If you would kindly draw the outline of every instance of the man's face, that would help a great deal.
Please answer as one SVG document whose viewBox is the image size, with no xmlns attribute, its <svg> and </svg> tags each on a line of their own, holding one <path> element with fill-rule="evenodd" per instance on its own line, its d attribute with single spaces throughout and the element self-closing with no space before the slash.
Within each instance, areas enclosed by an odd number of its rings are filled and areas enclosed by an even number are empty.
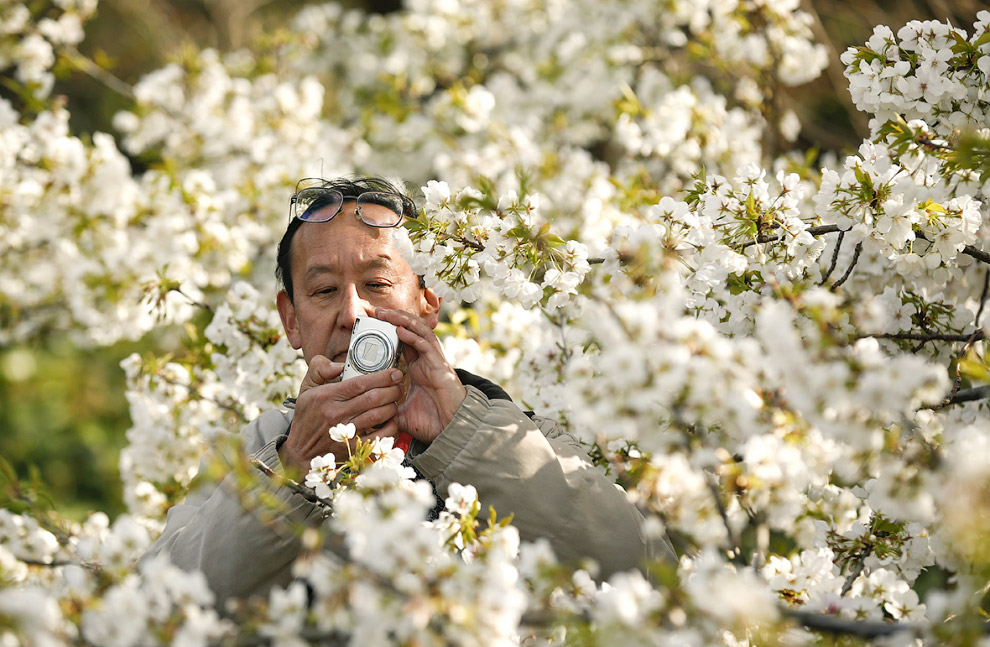
<svg viewBox="0 0 990 647">
<path fill-rule="evenodd" d="M 362 222 L 355 214 L 355 202 L 349 199 L 332 221 L 320 223 L 303 223 L 296 232 L 292 241 L 291 273 L 294 295 L 294 304 L 283 291 L 278 294 L 278 309 L 289 340 L 294 348 L 301 349 L 307 364 L 314 356 L 323 355 L 338 363 L 345 360 L 352 327 L 356 317 L 362 315 L 374 317 L 376 308 L 398 309 L 422 317 L 433 327 L 437 325 L 440 301 L 431 290 L 420 288 L 418 278 L 394 246 L 390 229 L 377 229 Z M 364 205 L 362 209 L 385 209 L 377 205 Z"/>
</svg>

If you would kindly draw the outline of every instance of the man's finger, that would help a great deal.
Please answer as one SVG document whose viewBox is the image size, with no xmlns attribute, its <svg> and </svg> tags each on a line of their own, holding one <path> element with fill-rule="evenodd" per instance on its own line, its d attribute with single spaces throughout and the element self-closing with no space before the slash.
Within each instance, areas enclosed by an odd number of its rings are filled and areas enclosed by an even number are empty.
<svg viewBox="0 0 990 647">
<path fill-rule="evenodd" d="M 339 400 L 348 400 L 356 398 L 374 389 L 386 388 L 398 384 L 402 379 L 402 372 L 397 369 L 389 369 L 389 370 L 366 374 L 337 383 L 334 389 L 335 394 L 332 399 Z"/>
<path fill-rule="evenodd" d="M 398 411 L 398 407 L 394 402 L 380 407 L 367 411 L 356 417 L 352 421 L 360 437 L 365 438 L 377 436 L 395 436 L 398 432 L 398 425 L 394 419 Z"/>
<path fill-rule="evenodd" d="M 397 335 L 407 349 L 412 348 L 420 354 L 431 354 L 438 353 L 442 356 L 442 348 L 439 341 L 434 332 L 427 322 L 420 318 L 400 310 L 378 309 L 375 313 L 382 319 L 397 326 Z"/>
<path fill-rule="evenodd" d="M 325 356 L 321 355 L 316 355 L 310 361 L 307 373 L 302 382 L 300 389 L 300 393 L 309 388 L 330 383 L 339 376 L 343 369 L 343 363 L 334 362 Z"/>
<path fill-rule="evenodd" d="M 378 309 L 375 316 L 382 320 L 397 326 L 405 328 L 419 336 L 424 338 L 435 337 L 432 327 L 424 320 L 405 311 L 388 309 Z"/>
</svg>

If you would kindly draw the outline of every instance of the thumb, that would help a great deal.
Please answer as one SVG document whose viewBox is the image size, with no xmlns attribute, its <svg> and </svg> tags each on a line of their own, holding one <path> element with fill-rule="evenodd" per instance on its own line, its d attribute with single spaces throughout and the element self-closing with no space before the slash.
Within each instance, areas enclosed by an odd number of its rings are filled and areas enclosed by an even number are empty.
<svg viewBox="0 0 990 647">
<path fill-rule="evenodd" d="M 332 362 L 327 356 L 317 355 L 310 360 L 309 367 L 300 387 L 300 395 L 310 388 L 317 387 L 331 382 L 341 374 L 344 364 Z"/>
</svg>

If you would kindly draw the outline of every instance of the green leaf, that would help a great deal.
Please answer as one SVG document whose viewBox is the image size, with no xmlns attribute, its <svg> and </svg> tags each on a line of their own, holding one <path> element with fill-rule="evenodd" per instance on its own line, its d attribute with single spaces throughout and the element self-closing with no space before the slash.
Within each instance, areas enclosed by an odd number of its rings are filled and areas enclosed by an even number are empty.
<svg viewBox="0 0 990 647">
<path fill-rule="evenodd" d="M 530 234 L 530 230 L 524 225 L 521 224 L 514 227 L 507 232 L 507 236 L 521 240 L 529 240 Z"/>
<path fill-rule="evenodd" d="M 0 456 L 0 471 L 6 480 L 11 483 L 16 483 L 18 479 L 16 472 L 7 460 Z"/>
<path fill-rule="evenodd" d="M 745 204 L 747 216 L 751 219 L 755 221 L 759 219 L 760 215 L 757 211 L 755 204 L 755 199 L 752 193 L 748 194 Z"/>
</svg>

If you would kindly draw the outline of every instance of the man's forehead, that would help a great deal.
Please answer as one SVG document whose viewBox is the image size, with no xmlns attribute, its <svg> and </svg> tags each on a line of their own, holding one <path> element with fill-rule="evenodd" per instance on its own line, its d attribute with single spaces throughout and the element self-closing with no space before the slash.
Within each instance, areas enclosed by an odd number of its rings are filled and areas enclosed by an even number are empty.
<svg viewBox="0 0 990 647">
<path fill-rule="evenodd" d="M 293 264 L 295 271 L 306 277 L 315 274 L 359 272 L 385 270 L 397 273 L 408 267 L 394 243 L 391 230 L 371 227 L 357 219 L 353 214 L 342 213 L 329 222 L 302 224 L 292 244 Z"/>
<path fill-rule="evenodd" d="M 366 259 L 346 258 L 334 255 L 327 258 L 311 258 L 305 271 L 305 276 L 309 277 L 327 274 L 343 274 L 350 270 L 360 273 L 373 270 L 395 271 L 395 262 L 389 255 L 377 255 Z"/>
</svg>

